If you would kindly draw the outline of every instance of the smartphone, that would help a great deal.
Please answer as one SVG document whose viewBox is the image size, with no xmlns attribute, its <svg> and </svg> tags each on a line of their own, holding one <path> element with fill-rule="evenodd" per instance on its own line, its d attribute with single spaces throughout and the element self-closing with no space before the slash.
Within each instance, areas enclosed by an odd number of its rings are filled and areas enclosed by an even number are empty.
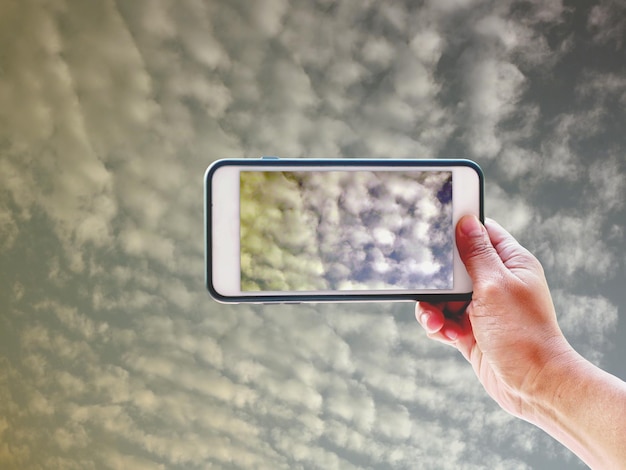
<svg viewBox="0 0 626 470">
<path fill-rule="evenodd" d="M 225 159 L 214 162 L 205 173 L 205 220 L 206 286 L 212 297 L 220 302 L 276 303 L 426 300 L 430 301 L 467 300 L 471 298 L 472 284 L 456 249 L 454 232 L 457 221 L 465 214 L 473 214 L 483 220 L 483 174 L 476 162 L 460 159 L 413 160 L 373 159 L 286 159 L 265 157 L 258 159 Z"/>
</svg>

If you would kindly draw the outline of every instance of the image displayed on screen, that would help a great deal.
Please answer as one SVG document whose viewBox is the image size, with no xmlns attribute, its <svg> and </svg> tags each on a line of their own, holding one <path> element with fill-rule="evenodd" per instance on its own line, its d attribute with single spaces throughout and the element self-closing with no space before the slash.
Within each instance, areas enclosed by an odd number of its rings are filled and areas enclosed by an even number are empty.
<svg viewBox="0 0 626 470">
<path fill-rule="evenodd" d="M 240 171 L 240 203 L 241 291 L 304 291 L 422 289 L 453 289 L 452 171 Z"/>
</svg>

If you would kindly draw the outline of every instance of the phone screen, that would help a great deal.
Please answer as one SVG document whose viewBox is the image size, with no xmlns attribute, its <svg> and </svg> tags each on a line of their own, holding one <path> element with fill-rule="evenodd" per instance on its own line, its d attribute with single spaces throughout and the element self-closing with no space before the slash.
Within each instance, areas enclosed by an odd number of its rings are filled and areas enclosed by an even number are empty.
<svg viewBox="0 0 626 470">
<path fill-rule="evenodd" d="M 452 171 L 419 169 L 414 171 L 241 171 L 239 176 L 240 190 L 240 279 L 242 292 L 279 291 L 356 291 L 416 289 L 438 290 L 454 288 Z"/>
</svg>

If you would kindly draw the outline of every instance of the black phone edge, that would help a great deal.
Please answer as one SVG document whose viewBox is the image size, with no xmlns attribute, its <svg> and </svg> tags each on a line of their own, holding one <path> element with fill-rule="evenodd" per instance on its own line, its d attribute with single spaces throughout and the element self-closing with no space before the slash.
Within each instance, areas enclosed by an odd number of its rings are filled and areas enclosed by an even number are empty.
<svg viewBox="0 0 626 470">
<path fill-rule="evenodd" d="M 318 294 L 225 296 L 217 292 L 213 286 L 210 253 L 212 253 L 211 235 L 212 224 L 210 194 L 211 196 L 211 177 L 218 168 L 229 165 L 234 166 L 266 166 L 271 167 L 288 165 L 297 167 L 312 166 L 316 165 L 329 167 L 338 166 L 408 166 L 425 167 L 468 166 L 475 170 L 479 179 L 479 220 L 484 224 L 484 175 L 480 166 L 472 160 L 460 158 L 432 159 L 346 159 L 342 158 L 324 159 L 312 159 L 308 158 L 286 159 L 275 157 L 263 157 L 259 159 L 222 159 L 214 161 L 207 169 L 204 176 L 204 210 L 205 222 L 204 226 L 205 250 L 205 286 L 213 299 L 223 304 L 244 303 L 271 304 L 323 303 L 340 302 L 345 303 L 356 302 L 403 301 L 411 302 L 420 301 L 440 302 L 451 301 L 470 301 L 473 293 L 452 293 L 388 294 L 384 293 L 376 294 Z"/>
</svg>

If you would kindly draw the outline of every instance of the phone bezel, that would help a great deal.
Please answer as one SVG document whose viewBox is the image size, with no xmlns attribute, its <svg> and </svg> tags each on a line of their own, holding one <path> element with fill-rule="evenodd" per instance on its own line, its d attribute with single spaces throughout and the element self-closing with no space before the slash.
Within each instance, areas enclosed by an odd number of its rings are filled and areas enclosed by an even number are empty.
<svg viewBox="0 0 626 470">
<path fill-rule="evenodd" d="M 402 167 L 435 170 L 439 168 L 446 169 L 462 167 L 471 169 L 477 175 L 478 210 L 475 214 L 484 222 L 484 177 L 481 169 L 475 162 L 465 159 L 283 159 L 266 157 L 259 159 L 224 159 L 213 162 L 206 170 L 204 180 L 205 228 L 205 276 L 206 286 L 213 299 L 223 303 L 289 303 L 312 302 L 360 302 L 383 301 L 413 301 L 420 300 L 431 301 L 470 300 L 473 292 L 435 291 L 422 289 L 414 291 L 345 291 L 311 292 L 303 291 L 262 293 L 264 292 L 224 294 L 216 284 L 215 280 L 221 277 L 214 272 L 213 260 L 217 257 L 239 259 L 239 217 L 234 218 L 232 213 L 225 212 L 223 207 L 213 204 L 215 199 L 214 191 L 220 191 L 220 182 L 212 179 L 219 169 L 227 166 L 262 171 L 268 170 L 279 171 L 300 170 L 309 168 L 320 171 L 346 170 L 383 170 L 387 168 L 397 170 Z M 459 280 L 459 273 L 467 277 L 465 269 L 460 260 L 455 243 L 454 248 L 454 279 Z M 217 244 L 212 230 L 214 226 L 214 218 L 220 220 L 221 234 L 226 233 L 227 243 Z M 460 216 L 453 203 L 453 224 Z M 453 185 L 458 184 L 458 178 L 453 178 Z M 232 225 L 224 232 L 225 223 Z M 459 193 L 453 189 L 453 195 Z M 471 211 L 463 213 L 475 213 Z"/>
</svg>

